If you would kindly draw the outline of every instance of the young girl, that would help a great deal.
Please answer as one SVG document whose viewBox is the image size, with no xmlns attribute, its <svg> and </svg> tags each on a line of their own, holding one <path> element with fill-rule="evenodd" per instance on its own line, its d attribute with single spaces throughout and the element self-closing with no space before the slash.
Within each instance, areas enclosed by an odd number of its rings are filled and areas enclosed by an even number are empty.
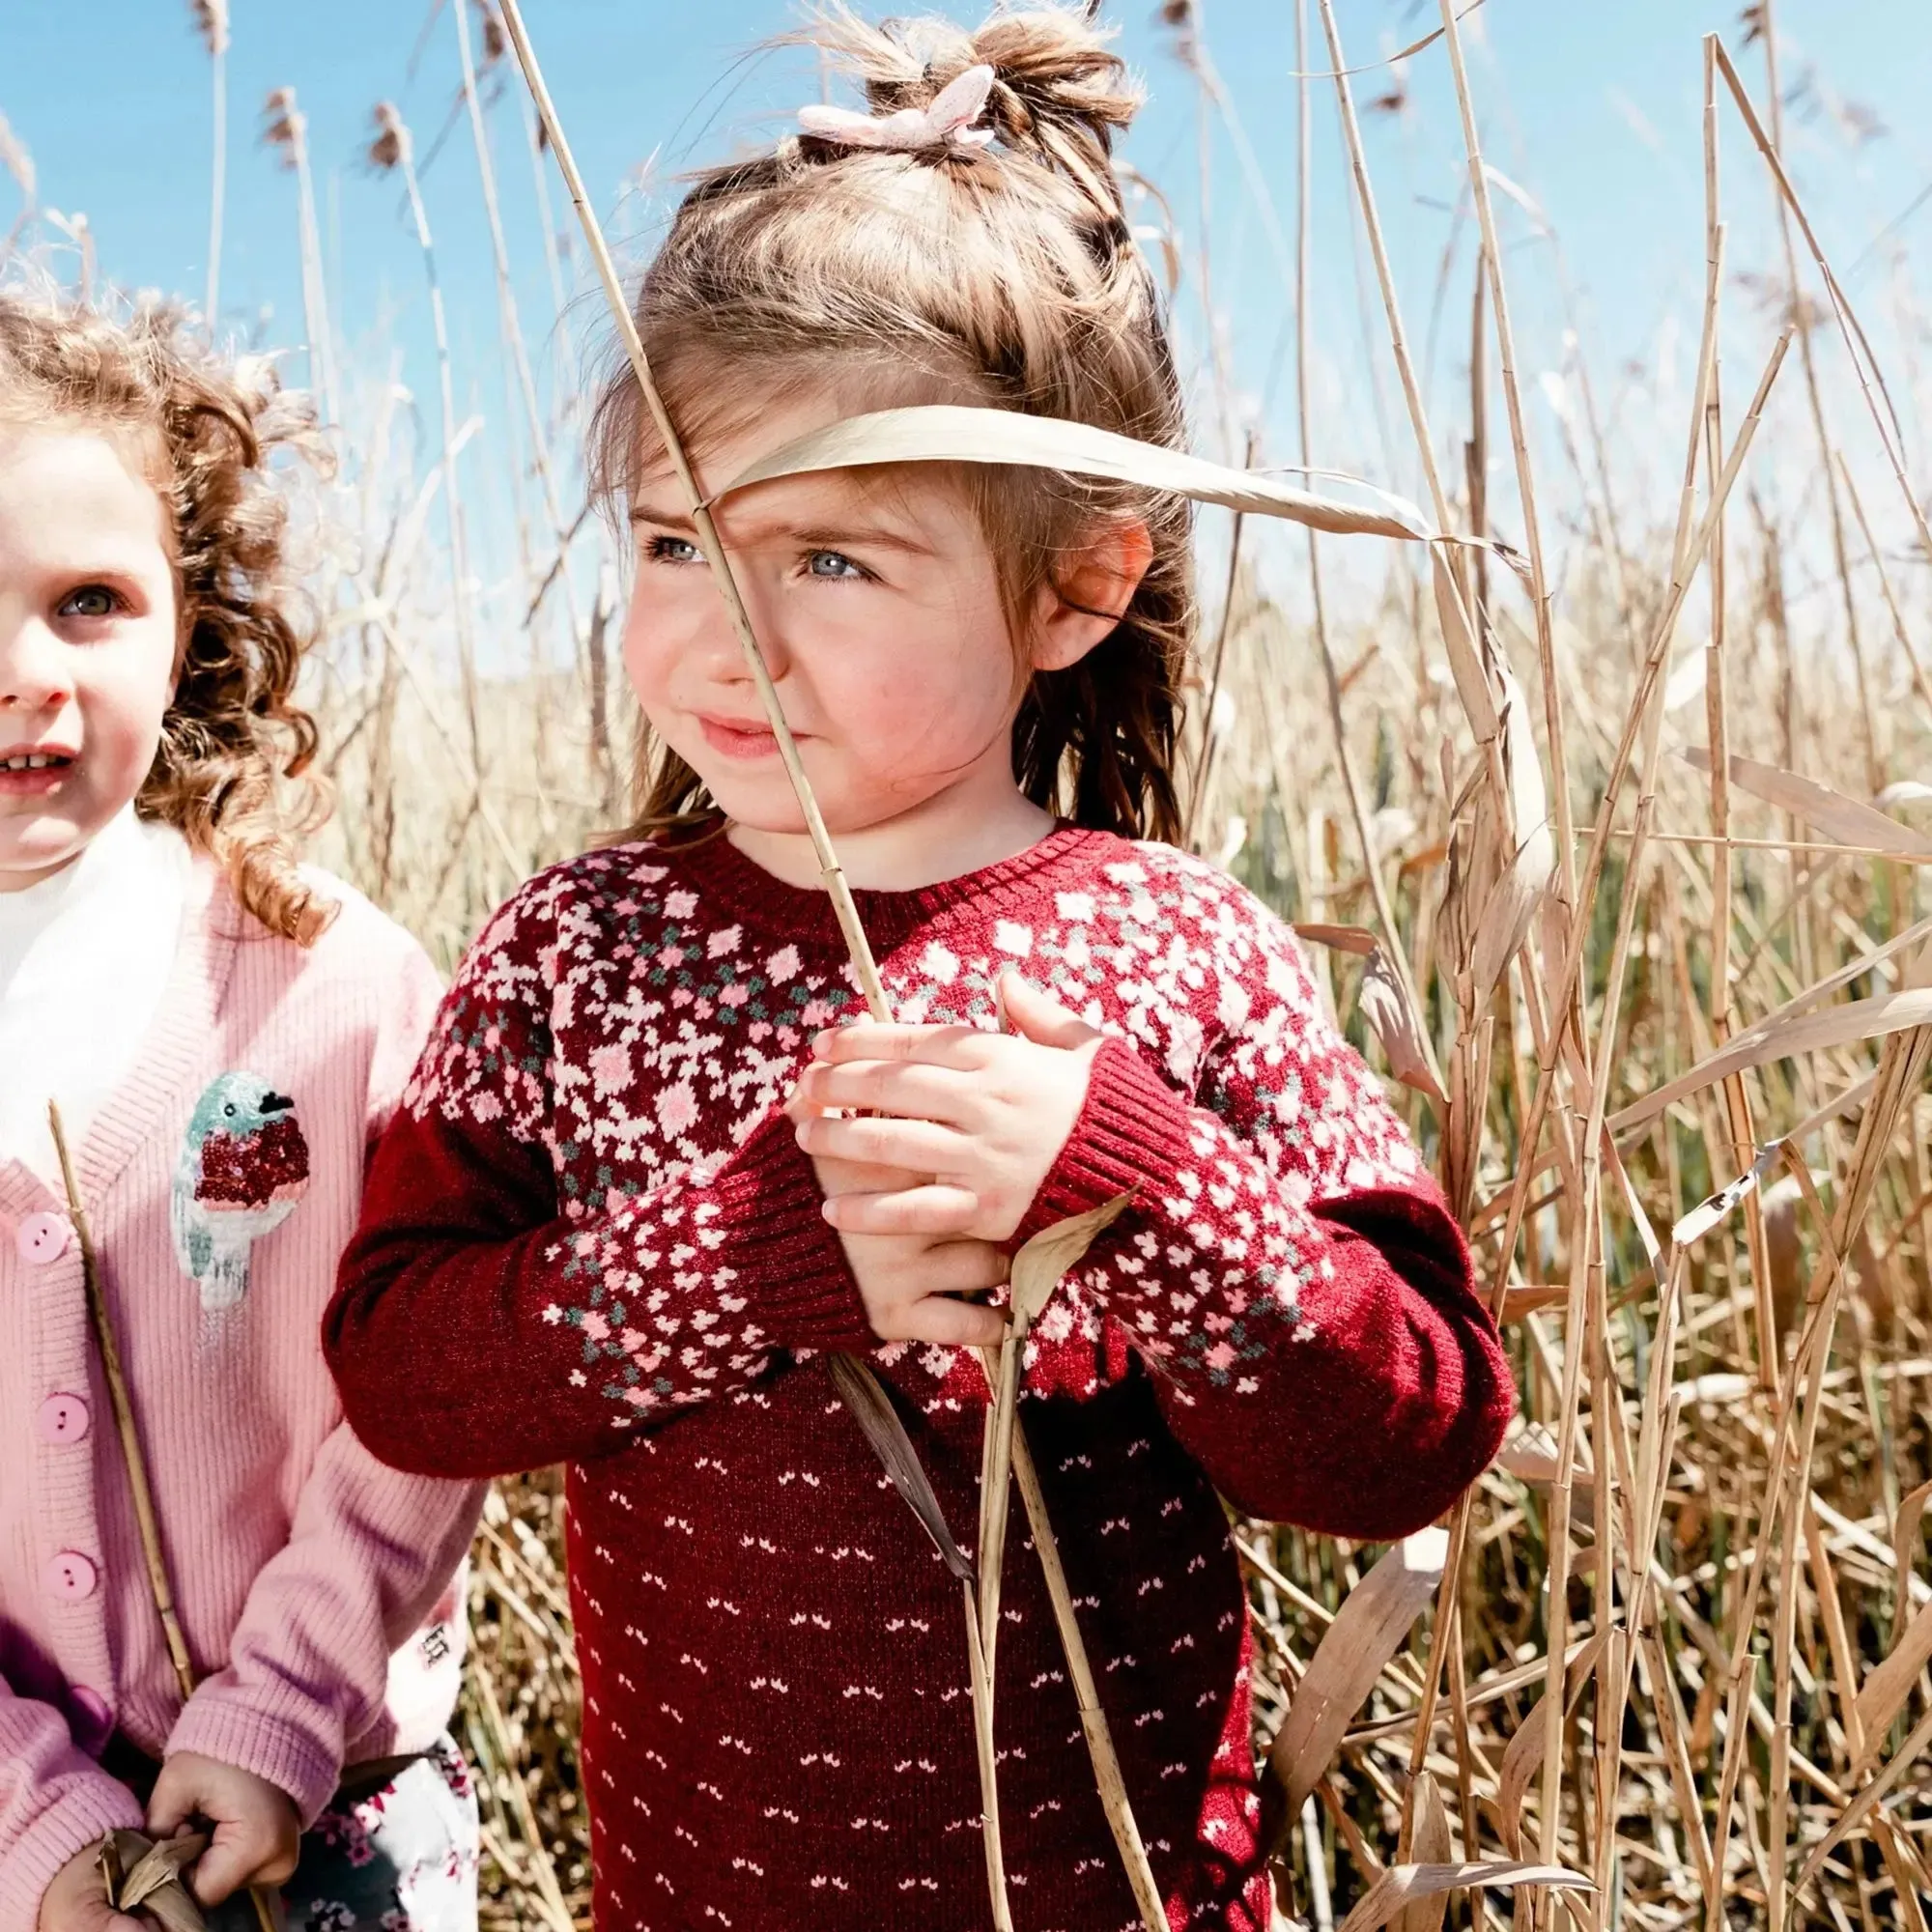
<svg viewBox="0 0 1932 1932">
<path fill-rule="evenodd" d="M 604 473 L 637 530 L 626 665 L 656 740 L 639 837 L 542 874 L 497 914 L 465 965 L 387 1137 L 325 1333 L 352 1424 L 385 1461 L 454 1476 L 566 1460 L 600 1927 L 984 1926 L 988 1914 L 958 1590 L 837 1397 L 825 1351 L 864 1350 L 891 1388 L 952 1524 L 971 1534 L 988 1389 L 971 1345 L 996 1340 L 1009 1255 L 1040 1227 L 1130 1191 L 1133 1205 L 1056 1293 L 1028 1345 L 1023 1414 L 1142 1832 L 1174 1925 L 1265 1926 L 1243 1592 L 1221 1505 L 1357 1539 L 1396 1538 L 1443 1511 L 1494 1451 L 1510 1382 L 1454 1222 L 1370 1073 L 1328 1025 L 1293 935 L 1244 890 L 1173 846 L 1178 696 L 1195 620 L 1183 504 L 1037 473 L 921 466 L 783 478 L 727 498 L 720 530 L 880 962 L 898 1024 L 868 1023 L 780 758 L 665 459 L 627 376 L 602 398 Z M 804 134 L 698 181 L 644 281 L 636 316 L 709 493 L 789 438 L 862 410 L 929 402 L 1018 408 L 1179 444 L 1178 386 L 1157 300 L 1117 197 L 1109 144 L 1134 109 L 1118 63 L 1078 14 L 1002 13 L 980 29 L 824 27 L 828 49 L 858 68 L 874 118 L 807 113 Z M 1016 1532 L 1005 1571 L 997 1739 L 1005 1858 L 1016 1918 L 1029 1929 L 1138 1923 L 1094 1788 L 1036 1552 Z"/>
<path fill-rule="evenodd" d="M 109 1912 L 95 1852 L 109 1828 L 213 1830 L 190 1884 L 226 1926 L 255 1926 L 242 1886 L 285 1882 L 289 1923 L 318 1932 L 474 1925 L 475 1813 L 461 1759 L 441 1734 L 453 1701 L 462 1630 L 452 1585 L 478 1513 L 474 1486 L 391 1474 L 344 1427 L 315 1328 L 357 1208 L 368 1146 L 392 1108 L 433 1013 L 438 981 L 415 943 L 343 885 L 294 867 L 275 816 L 276 783 L 309 762 L 315 728 L 291 700 L 302 648 L 284 577 L 284 513 L 269 463 L 307 430 L 267 376 L 218 368 L 165 309 L 126 319 L 0 291 L 0 1932 L 132 1932 Z M 91 1334 L 81 1241 L 47 1122 L 56 1100 L 128 1384 L 196 1690 L 184 1703 L 154 1602 L 111 1395 Z"/>
</svg>

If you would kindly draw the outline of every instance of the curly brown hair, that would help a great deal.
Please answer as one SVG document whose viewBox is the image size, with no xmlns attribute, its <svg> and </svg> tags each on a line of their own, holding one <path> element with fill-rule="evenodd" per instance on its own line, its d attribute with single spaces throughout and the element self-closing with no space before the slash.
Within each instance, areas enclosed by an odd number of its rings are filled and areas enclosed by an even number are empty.
<svg viewBox="0 0 1932 1932">
<path fill-rule="evenodd" d="M 312 718 L 293 700 L 297 679 L 314 626 L 289 578 L 287 498 L 270 470 L 278 450 L 319 455 L 313 416 L 304 399 L 283 389 L 266 358 L 225 363 L 207 346 L 183 309 L 167 302 L 138 301 L 120 314 L 73 298 L 0 289 L 0 423 L 80 423 L 131 439 L 142 451 L 172 530 L 178 614 L 176 686 L 156 759 L 134 802 L 140 816 L 173 825 L 225 868 L 239 901 L 272 932 L 307 946 L 325 929 L 336 908 L 298 872 L 292 841 L 327 816 L 325 788 L 310 776 L 319 735 Z"/>
<path fill-rule="evenodd" d="M 1162 300 L 1127 222 L 1111 151 L 1140 100 L 1088 5 L 1000 11 L 972 32 L 936 18 L 867 24 L 836 1 L 794 39 L 857 78 L 875 113 L 928 104 L 949 82 L 980 63 L 992 68 L 987 149 L 909 153 L 848 148 L 806 135 L 698 177 L 681 204 L 637 298 L 636 322 L 683 436 L 699 444 L 786 393 L 827 384 L 862 409 L 936 401 L 1029 411 L 1179 448 L 1186 432 Z M 1137 521 L 1152 537 L 1153 558 L 1118 627 L 1078 665 L 1027 677 L 1011 737 L 1015 779 L 1030 799 L 1084 826 L 1173 840 L 1180 831 L 1174 764 L 1195 621 L 1190 505 L 1181 497 L 1039 470 L 986 467 L 963 479 L 1000 568 L 1013 624 L 1101 525 Z M 623 496 L 659 451 L 628 364 L 614 360 L 592 418 L 591 477 L 606 500 Z M 715 826 L 718 812 L 696 772 L 645 733 L 639 744 L 636 829 Z"/>
</svg>

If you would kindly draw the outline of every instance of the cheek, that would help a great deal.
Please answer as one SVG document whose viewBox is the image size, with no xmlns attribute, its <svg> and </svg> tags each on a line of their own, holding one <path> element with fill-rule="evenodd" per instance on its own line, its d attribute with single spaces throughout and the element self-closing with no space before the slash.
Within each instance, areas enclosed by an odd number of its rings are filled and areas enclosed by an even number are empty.
<svg viewBox="0 0 1932 1932">
<path fill-rule="evenodd" d="M 89 735 L 99 743 L 107 738 L 127 752 L 151 757 L 175 689 L 175 637 L 171 618 L 87 656 L 79 682 Z"/>
</svg>

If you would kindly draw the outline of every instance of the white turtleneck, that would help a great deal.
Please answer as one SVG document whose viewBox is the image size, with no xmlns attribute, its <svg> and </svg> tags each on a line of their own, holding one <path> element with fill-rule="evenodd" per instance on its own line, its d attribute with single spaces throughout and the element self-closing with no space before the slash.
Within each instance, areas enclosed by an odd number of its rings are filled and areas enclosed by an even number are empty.
<svg viewBox="0 0 1932 1932">
<path fill-rule="evenodd" d="M 95 1115 L 130 1070 L 165 994 L 179 940 L 192 861 L 186 842 L 175 829 L 138 821 L 131 804 L 101 830 L 74 862 L 33 887 L 0 895 L 0 1161 L 22 1160 L 58 1187 L 59 1171 L 46 1122 L 47 1099 L 58 1100 L 70 1148 L 77 1148 Z"/>
</svg>

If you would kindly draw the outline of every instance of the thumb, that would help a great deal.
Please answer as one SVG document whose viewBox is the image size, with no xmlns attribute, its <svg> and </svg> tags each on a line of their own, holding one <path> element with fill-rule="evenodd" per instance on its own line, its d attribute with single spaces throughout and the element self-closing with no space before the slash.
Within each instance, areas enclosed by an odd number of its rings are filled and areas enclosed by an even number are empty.
<svg viewBox="0 0 1932 1932">
<path fill-rule="evenodd" d="M 1008 970 L 997 982 L 1001 1004 L 1008 1021 L 1018 1035 L 1036 1043 L 1065 1049 L 1074 1049 L 1102 1037 L 1100 1033 L 1016 971 Z"/>
<path fill-rule="evenodd" d="M 147 1806 L 145 1828 L 150 1836 L 159 1839 L 175 1836 L 197 1809 L 201 1795 L 193 1779 L 183 1772 L 177 1761 L 171 1760 L 164 1764 Z"/>
</svg>

